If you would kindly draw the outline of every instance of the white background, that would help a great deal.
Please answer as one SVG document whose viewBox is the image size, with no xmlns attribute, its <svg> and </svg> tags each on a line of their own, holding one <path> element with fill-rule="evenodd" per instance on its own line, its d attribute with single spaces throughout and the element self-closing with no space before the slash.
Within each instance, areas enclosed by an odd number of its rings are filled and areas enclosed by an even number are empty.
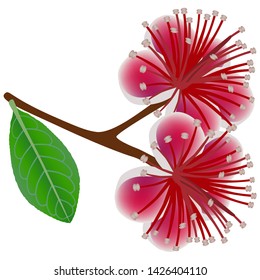
<svg viewBox="0 0 260 280">
<path fill-rule="evenodd" d="M 127 101 L 120 89 L 118 82 L 118 69 L 131 49 L 140 50 L 144 32 L 140 22 L 146 20 L 150 22 L 159 16 L 171 13 L 172 9 L 186 7 L 194 18 L 197 7 L 210 14 L 214 8 L 229 17 L 221 33 L 224 37 L 236 30 L 238 26 L 245 25 L 247 32 L 238 38 L 259 49 L 258 9 L 254 0 L 241 1 L 182 1 L 124 0 L 70 1 L 64 0 L 24 1 L 0 0 L 0 95 L 8 91 L 27 102 L 41 109 L 80 126 L 95 130 L 101 130 L 110 128 L 132 116 L 143 108 Z M 64 143 L 71 152 L 78 165 L 81 176 L 81 190 L 76 216 L 71 224 L 61 223 L 44 215 L 28 204 L 21 194 L 14 179 L 10 163 L 8 142 L 9 126 L 12 113 L 6 101 L 0 97 L 0 221 L 0 278 L 5 280 L 18 279 L 37 280 L 67 279 L 71 278 L 53 276 L 53 270 L 60 265 L 68 268 L 72 266 L 105 268 L 111 265 L 116 268 L 135 268 L 147 270 L 148 266 L 207 266 L 208 276 L 194 276 L 190 279 L 255 279 L 259 275 L 260 223 L 258 200 L 254 209 L 240 206 L 237 213 L 249 226 L 243 230 L 236 224 L 228 237 L 230 241 L 224 245 L 219 241 L 207 247 L 193 243 L 177 253 L 160 251 L 149 242 L 142 239 L 142 224 L 129 221 L 117 211 L 114 201 L 114 194 L 119 177 L 126 171 L 141 165 L 138 161 L 92 143 L 52 125 L 47 125 Z M 259 111 L 257 100 L 254 112 L 247 121 L 242 124 L 234 134 L 240 139 L 245 151 L 252 154 L 255 166 L 254 171 L 257 180 L 259 171 Z M 144 149 L 148 147 L 148 130 L 156 119 L 149 117 L 122 136 L 127 141 Z M 144 274 L 131 279 L 186 279 L 186 276 L 159 276 L 149 277 Z M 251 86 L 256 97 L 259 91 L 258 72 L 252 78 Z M 254 60 L 258 70 L 259 60 L 256 55 Z M 103 277 L 89 277 L 85 279 L 99 279 Z M 118 279 L 130 279 L 130 277 L 118 277 Z M 258 183 L 254 187 L 257 192 Z"/>
</svg>

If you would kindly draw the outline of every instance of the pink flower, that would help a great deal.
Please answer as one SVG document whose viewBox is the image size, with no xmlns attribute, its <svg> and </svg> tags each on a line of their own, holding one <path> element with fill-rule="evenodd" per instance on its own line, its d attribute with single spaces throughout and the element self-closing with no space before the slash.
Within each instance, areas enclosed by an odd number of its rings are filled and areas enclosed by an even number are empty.
<svg viewBox="0 0 260 280">
<path fill-rule="evenodd" d="M 256 199 L 256 194 L 251 192 L 250 183 L 254 183 L 254 177 L 244 177 L 245 170 L 253 166 L 249 155 L 243 155 L 241 146 L 235 138 L 227 134 L 234 127 L 228 127 L 226 132 L 221 133 L 217 138 L 212 130 L 205 136 L 200 125 L 200 121 L 182 113 L 174 113 L 160 120 L 156 130 L 156 140 L 151 144 L 156 160 L 160 165 L 144 169 L 136 176 L 126 179 L 120 183 L 116 193 L 116 200 L 119 210 L 127 217 L 145 224 L 143 238 L 148 238 L 159 248 L 167 250 L 178 250 L 181 246 L 194 240 L 198 243 L 201 238 L 203 245 L 214 242 L 213 234 L 217 233 L 223 244 L 228 240 L 223 234 L 228 233 L 232 224 L 229 218 L 238 222 L 242 228 L 246 225 L 232 210 L 232 206 L 227 206 L 229 201 L 252 208 L 254 203 L 248 199 Z M 141 160 L 145 161 L 148 158 L 144 155 Z"/>
<path fill-rule="evenodd" d="M 221 41 L 217 39 L 221 28 L 227 17 L 223 15 L 217 20 L 218 12 L 213 10 L 213 16 L 206 14 L 202 20 L 202 10 L 197 10 L 196 30 L 192 29 L 192 18 L 186 16 L 188 10 L 183 8 L 180 16 L 178 10 L 173 11 L 174 15 L 162 17 L 155 20 L 150 27 L 147 22 L 143 22 L 143 26 L 147 29 L 147 37 L 142 43 L 146 50 L 138 52 L 131 51 L 128 58 L 121 67 L 119 77 L 122 89 L 132 101 L 142 101 L 146 104 L 157 103 L 165 100 L 165 105 L 155 112 L 158 117 L 166 106 L 170 112 L 183 112 L 202 121 L 202 127 L 206 133 L 209 129 L 218 130 L 221 118 L 229 125 L 243 121 L 250 113 L 253 106 L 254 98 L 249 88 L 250 73 L 255 73 L 252 59 L 245 60 L 245 56 L 256 53 L 255 47 L 246 51 L 246 45 L 239 40 L 230 43 L 236 35 L 245 31 L 244 27 L 239 27 L 238 30 Z"/>
</svg>

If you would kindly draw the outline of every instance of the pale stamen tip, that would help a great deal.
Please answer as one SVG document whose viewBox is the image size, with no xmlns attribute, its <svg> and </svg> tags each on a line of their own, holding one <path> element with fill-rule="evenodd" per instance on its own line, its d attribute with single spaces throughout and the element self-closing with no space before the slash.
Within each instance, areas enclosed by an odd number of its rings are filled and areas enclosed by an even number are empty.
<svg viewBox="0 0 260 280">
<path fill-rule="evenodd" d="M 208 202 L 208 206 L 211 207 L 215 204 L 214 203 L 213 199 L 209 199 Z"/>
<path fill-rule="evenodd" d="M 211 54 L 210 57 L 213 61 L 217 60 L 218 58 L 219 57 L 215 54 Z"/>
<path fill-rule="evenodd" d="M 197 218 L 197 214 L 196 213 L 192 213 L 194 214 L 191 214 L 190 218 L 191 220 L 195 220 Z"/>
<path fill-rule="evenodd" d="M 226 137 L 225 141 L 226 143 L 230 143 L 231 142 L 231 138 L 230 137 Z"/>
<path fill-rule="evenodd" d="M 171 27 L 170 29 L 171 33 L 178 33 L 178 29 L 174 27 Z"/>
<path fill-rule="evenodd" d="M 147 87 L 146 83 L 143 82 L 139 84 L 139 87 L 141 91 L 145 91 L 147 88 Z"/>
<path fill-rule="evenodd" d="M 233 225 L 231 221 L 227 221 L 226 223 L 226 227 L 229 228 L 231 228 Z"/>
<path fill-rule="evenodd" d="M 151 44 L 151 43 L 148 39 L 144 39 L 146 40 L 143 40 L 141 44 L 146 48 L 150 46 Z"/>
<path fill-rule="evenodd" d="M 257 197 L 257 193 L 252 193 L 251 195 L 251 199 L 256 199 Z"/>
<path fill-rule="evenodd" d="M 243 104 L 241 104 L 240 107 L 240 109 L 244 111 L 246 108 L 247 107 Z"/>
<path fill-rule="evenodd" d="M 228 85 L 228 92 L 233 93 L 234 91 L 234 87 L 230 85 Z"/>
<path fill-rule="evenodd" d="M 132 189 L 133 187 L 133 191 L 136 191 L 134 192 L 139 191 L 140 191 L 140 184 L 136 183 L 134 185 L 133 183 Z"/>
<path fill-rule="evenodd" d="M 228 126 L 226 130 L 228 131 L 226 132 L 230 132 L 229 133 L 236 130 L 237 128 L 238 127 L 234 124 L 230 125 L 232 126 Z"/>
<path fill-rule="evenodd" d="M 137 51 L 136 53 L 133 49 L 131 52 L 130 50 L 129 57 L 131 58 L 135 58 L 137 55 Z"/>
<path fill-rule="evenodd" d="M 208 129 L 207 135 L 209 138 L 213 138 L 215 135 L 215 131 L 210 129 L 209 131 Z"/>
<path fill-rule="evenodd" d="M 164 140 L 165 143 L 170 143 L 172 141 L 172 137 L 169 135 L 165 137 Z"/>
<path fill-rule="evenodd" d="M 192 237 L 187 237 L 186 242 L 188 243 L 192 243 L 193 239 Z"/>
<path fill-rule="evenodd" d="M 228 241 L 227 237 L 223 237 L 221 240 L 222 244 L 224 244 L 228 242 Z"/>
<path fill-rule="evenodd" d="M 245 32 L 245 27 L 244 26 L 240 26 L 238 29 L 241 33 Z"/>
<path fill-rule="evenodd" d="M 253 183 L 255 182 L 255 178 L 254 177 L 250 177 L 250 182 Z"/>
<path fill-rule="evenodd" d="M 183 229 L 186 228 L 186 223 L 182 223 L 179 225 L 179 229 Z"/>
<path fill-rule="evenodd" d="M 203 13 L 202 9 L 197 9 L 197 14 L 202 14 Z"/>
<path fill-rule="evenodd" d="M 180 247 L 179 246 L 175 246 L 171 249 L 174 251 L 179 251 Z"/>
<path fill-rule="evenodd" d="M 140 73 L 145 73 L 147 69 L 148 68 L 144 65 L 140 66 L 140 70 L 139 68 Z"/>
<path fill-rule="evenodd" d="M 159 232 L 157 231 L 159 230 L 154 230 L 153 233 L 154 236 L 157 236 Z"/>
<path fill-rule="evenodd" d="M 218 16 L 219 14 L 219 12 L 215 10 L 213 10 L 212 15 L 214 16 Z"/>
<path fill-rule="evenodd" d="M 152 27 L 152 29 L 156 31 L 159 30 L 158 24 L 157 26 L 155 23 Z"/>
<path fill-rule="evenodd" d="M 134 221 L 135 220 L 138 218 L 139 214 L 137 212 L 133 212 L 131 215 L 131 217 Z"/>
<path fill-rule="evenodd" d="M 161 117 L 162 114 L 160 110 L 156 110 L 155 112 L 154 110 L 154 116 L 158 118 Z"/>
<path fill-rule="evenodd" d="M 230 229 L 229 228 L 225 228 L 224 231 L 226 234 L 230 232 Z"/>
<path fill-rule="evenodd" d="M 231 114 L 230 117 L 231 120 L 235 120 L 235 115 L 233 114 Z"/>
<path fill-rule="evenodd" d="M 253 208 L 254 206 L 254 202 L 249 202 L 248 204 L 248 208 Z"/>
<path fill-rule="evenodd" d="M 224 178 L 225 174 L 225 172 L 223 171 L 221 172 L 219 172 L 218 177 L 219 178 Z"/>
<path fill-rule="evenodd" d="M 187 14 L 188 10 L 187 12 L 187 8 L 182 8 L 181 11 L 182 14 Z"/>
<path fill-rule="evenodd" d="M 142 22 L 142 26 L 145 27 L 145 28 L 149 26 L 149 23 L 147 21 L 143 21 L 145 22 Z"/>
<path fill-rule="evenodd" d="M 194 239 L 195 243 L 201 242 L 200 241 L 200 237 L 195 237 Z"/>
<path fill-rule="evenodd" d="M 247 185 L 245 188 L 246 192 L 251 192 L 252 190 L 252 186 L 251 185 Z"/>
<path fill-rule="evenodd" d="M 142 169 L 140 173 L 140 177 L 141 175 L 143 177 L 147 175 L 147 170 L 143 169 Z"/>
<path fill-rule="evenodd" d="M 252 54 L 256 54 L 256 48 L 251 48 L 250 51 Z"/>
<path fill-rule="evenodd" d="M 189 134 L 187 132 L 183 132 L 182 134 L 181 132 L 181 138 L 185 140 L 189 138 Z"/>
<path fill-rule="evenodd" d="M 249 88 L 249 83 L 245 81 L 243 84 L 244 89 L 245 88 Z"/>
<path fill-rule="evenodd" d="M 247 49 L 247 44 L 245 43 L 244 42 L 241 46 L 242 49 Z"/>
<path fill-rule="evenodd" d="M 199 119 L 195 119 L 193 123 L 195 127 L 200 127 L 201 125 L 201 121 Z"/>
<path fill-rule="evenodd" d="M 244 169 L 240 169 L 239 172 L 240 175 L 245 175 L 245 170 Z"/>
<path fill-rule="evenodd" d="M 216 241 L 214 236 L 210 236 L 209 238 L 209 242 L 212 243 L 214 243 Z"/>
<path fill-rule="evenodd" d="M 254 64 L 253 60 L 251 59 L 252 60 L 247 60 L 247 65 L 249 66 L 253 66 Z"/>
<path fill-rule="evenodd" d="M 226 158 L 227 163 L 230 163 L 232 160 L 232 155 L 228 155 Z"/>
<path fill-rule="evenodd" d="M 250 154 L 246 154 L 245 157 L 246 160 L 250 160 L 251 158 Z"/>
<path fill-rule="evenodd" d="M 179 9 L 174 9 L 173 12 L 173 14 L 179 14 Z"/>
<path fill-rule="evenodd" d="M 250 168 L 252 168 L 254 165 L 252 161 L 251 161 L 247 163 L 247 167 Z"/>
<path fill-rule="evenodd" d="M 165 244 L 169 244 L 170 242 L 170 238 L 165 238 L 164 241 Z"/>
<path fill-rule="evenodd" d="M 190 45 L 192 42 L 191 38 L 187 38 L 189 37 L 185 38 L 185 42 Z"/>
<path fill-rule="evenodd" d="M 209 245 L 209 241 L 206 239 L 202 240 L 203 247 L 204 246 L 205 246 Z"/>
<path fill-rule="evenodd" d="M 252 95 L 249 99 L 250 104 L 251 103 L 254 103 L 255 99 Z"/>
<path fill-rule="evenodd" d="M 250 80 L 251 78 L 252 77 L 248 74 L 246 74 L 244 78 L 246 80 Z"/>
<path fill-rule="evenodd" d="M 193 18 L 192 17 L 188 17 L 187 20 L 188 23 L 192 23 L 193 22 Z"/>
<path fill-rule="evenodd" d="M 227 75 L 225 73 L 221 73 L 221 77 L 223 80 L 227 80 Z"/>
<path fill-rule="evenodd" d="M 220 19 L 223 21 L 226 21 L 227 20 L 227 16 L 225 15 L 221 15 Z"/>
<path fill-rule="evenodd" d="M 240 40 L 238 40 L 235 42 L 236 46 L 241 46 L 242 45 L 242 41 Z"/>
<path fill-rule="evenodd" d="M 170 22 L 170 16 L 166 16 L 163 18 L 165 22 Z"/>
<path fill-rule="evenodd" d="M 205 14 L 204 17 L 205 20 L 210 20 L 210 16 L 211 17 L 209 14 Z"/>
<path fill-rule="evenodd" d="M 152 150 L 155 150 L 158 146 L 157 142 L 155 141 L 153 141 L 150 146 Z"/>
<path fill-rule="evenodd" d="M 255 67 L 249 67 L 249 73 L 255 73 Z M 249 77 L 250 77 L 250 76 L 249 75 Z"/>
<path fill-rule="evenodd" d="M 143 163 L 146 163 L 148 160 L 148 156 L 146 155 L 142 155 L 140 159 Z"/>
<path fill-rule="evenodd" d="M 245 228 L 247 224 L 244 222 L 244 221 L 240 223 L 240 226 L 242 229 Z"/>
<path fill-rule="evenodd" d="M 145 98 L 142 100 L 144 104 L 148 106 L 149 104 L 150 106 L 151 102 L 149 98 Z"/>
<path fill-rule="evenodd" d="M 142 238 L 144 239 L 148 239 L 149 235 L 147 233 L 143 233 Z"/>
<path fill-rule="evenodd" d="M 242 152 L 242 150 L 241 146 L 237 146 L 236 149 L 237 154 L 238 153 Z"/>
</svg>

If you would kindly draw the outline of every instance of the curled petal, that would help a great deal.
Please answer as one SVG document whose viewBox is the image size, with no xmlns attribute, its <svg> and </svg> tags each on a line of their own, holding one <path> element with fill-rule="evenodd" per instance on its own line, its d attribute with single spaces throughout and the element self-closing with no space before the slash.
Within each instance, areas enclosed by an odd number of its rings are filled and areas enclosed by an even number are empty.
<svg viewBox="0 0 260 280">
<path fill-rule="evenodd" d="M 241 86 L 237 86 L 232 94 L 231 92 L 229 96 L 230 97 L 228 100 L 222 97 L 228 96 L 227 95 L 227 94 L 223 92 L 217 93 L 219 97 L 214 97 L 213 99 L 215 104 L 219 104 L 220 110 L 225 117 L 231 121 L 229 122 L 235 123 L 239 123 L 243 121 L 252 113 L 254 103 L 249 101 L 253 99 L 252 94 L 250 89 L 245 88 Z"/>
<path fill-rule="evenodd" d="M 176 250 L 176 252 L 180 248 L 186 245 L 186 242 L 188 234 L 188 226 L 187 221 L 185 215 L 182 219 L 180 214 L 181 208 L 177 203 L 172 205 L 165 216 L 161 218 L 152 225 L 152 229 L 150 234 L 151 240 L 156 246 L 163 250 L 171 251 Z M 148 226 L 151 227 L 151 225 Z"/>
<path fill-rule="evenodd" d="M 181 51 L 183 47 L 186 42 L 185 38 L 191 37 L 193 33 L 192 29 L 188 34 L 188 30 L 184 27 L 182 19 L 178 19 L 174 16 L 163 16 L 156 19 L 151 25 L 152 29 L 150 31 L 151 41 L 156 51 L 160 52 L 163 56 L 169 58 L 173 58 L 173 55 L 177 56 L 177 54 L 181 56 Z M 185 36 L 186 33 L 186 37 Z"/>
<path fill-rule="evenodd" d="M 203 184 L 208 185 L 210 179 L 216 179 L 220 181 L 232 178 L 235 175 L 239 174 L 243 168 L 247 167 L 247 163 L 245 162 L 245 158 L 242 153 L 242 149 L 240 144 L 236 138 L 229 136 L 224 137 L 215 139 L 208 143 L 205 147 L 204 151 L 197 157 L 193 161 L 188 167 L 185 171 L 189 173 L 194 175 L 194 181 L 198 177 L 202 181 L 196 183 L 203 185 Z"/>
<path fill-rule="evenodd" d="M 183 111 L 189 113 L 191 116 L 196 117 L 200 116 L 203 121 L 202 125 L 205 131 L 209 129 L 217 130 L 217 125 L 220 119 L 220 118 L 226 121 L 229 125 L 243 121 L 249 116 L 253 108 L 253 103 L 254 99 L 250 90 L 240 85 L 234 86 L 215 82 L 210 84 L 202 84 L 192 85 L 184 90 L 178 104 L 177 109 L 179 111 Z"/>
<path fill-rule="evenodd" d="M 205 138 L 202 128 L 200 126 L 200 120 L 195 120 L 191 117 L 183 113 L 175 113 L 168 116 L 161 120 L 157 128 L 156 138 L 160 149 L 165 158 L 167 158 L 172 168 L 189 158 L 196 152 L 202 143 Z"/>
<path fill-rule="evenodd" d="M 210 102 L 210 106 L 207 105 L 203 102 L 197 99 L 195 93 L 193 96 L 192 93 L 188 90 L 190 89 L 185 89 L 180 96 L 176 109 L 176 112 L 182 112 L 187 114 L 196 119 L 202 120 L 201 121 L 201 126 L 206 133 L 209 129 L 215 131 L 219 129 L 221 117 L 217 114 L 218 108 Z M 212 110 L 213 107 L 216 111 Z"/>
<path fill-rule="evenodd" d="M 165 70 L 163 65 L 157 56 L 152 53 L 148 51 L 139 51 L 136 57 L 126 59 L 122 65 L 119 72 L 119 78 L 121 86 L 124 91 L 132 96 L 137 97 L 149 97 L 154 96 L 171 88 L 171 85 L 169 76 Z"/>
<path fill-rule="evenodd" d="M 150 177 L 135 177 L 127 180 L 121 184 L 117 190 L 116 195 L 116 203 L 119 209 L 126 217 L 142 222 L 151 222 L 158 211 L 164 199 L 165 195 L 165 189 L 166 181 L 164 178 L 156 177 Z"/>
</svg>

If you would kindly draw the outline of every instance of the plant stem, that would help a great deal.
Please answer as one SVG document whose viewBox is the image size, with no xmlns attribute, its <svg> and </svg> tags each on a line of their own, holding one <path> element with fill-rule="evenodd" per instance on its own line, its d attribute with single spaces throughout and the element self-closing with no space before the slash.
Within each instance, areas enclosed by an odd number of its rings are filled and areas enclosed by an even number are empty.
<svg viewBox="0 0 260 280">
<path fill-rule="evenodd" d="M 4 98 L 8 101 L 14 100 L 13 101 L 17 107 L 47 121 L 71 132 L 77 135 L 106 147 L 127 155 L 131 156 L 135 158 L 140 159 L 142 155 L 146 155 L 148 158 L 148 162 L 154 166 L 159 166 L 156 160 L 152 155 L 148 154 L 141 150 L 137 148 L 127 144 L 123 141 L 119 140 L 117 136 L 123 131 L 132 125 L 151 113 L 162 106 L 163 106 L 166 101 L 159 103 L 150 105 L 140 112 L 128 120 L 117 126 L 111 129 L 104 131 L 99 132 L 87 130 L 69 123 L 44 112 L 28 104 L 8 92 L 4 94 Z"/>
</svg>

